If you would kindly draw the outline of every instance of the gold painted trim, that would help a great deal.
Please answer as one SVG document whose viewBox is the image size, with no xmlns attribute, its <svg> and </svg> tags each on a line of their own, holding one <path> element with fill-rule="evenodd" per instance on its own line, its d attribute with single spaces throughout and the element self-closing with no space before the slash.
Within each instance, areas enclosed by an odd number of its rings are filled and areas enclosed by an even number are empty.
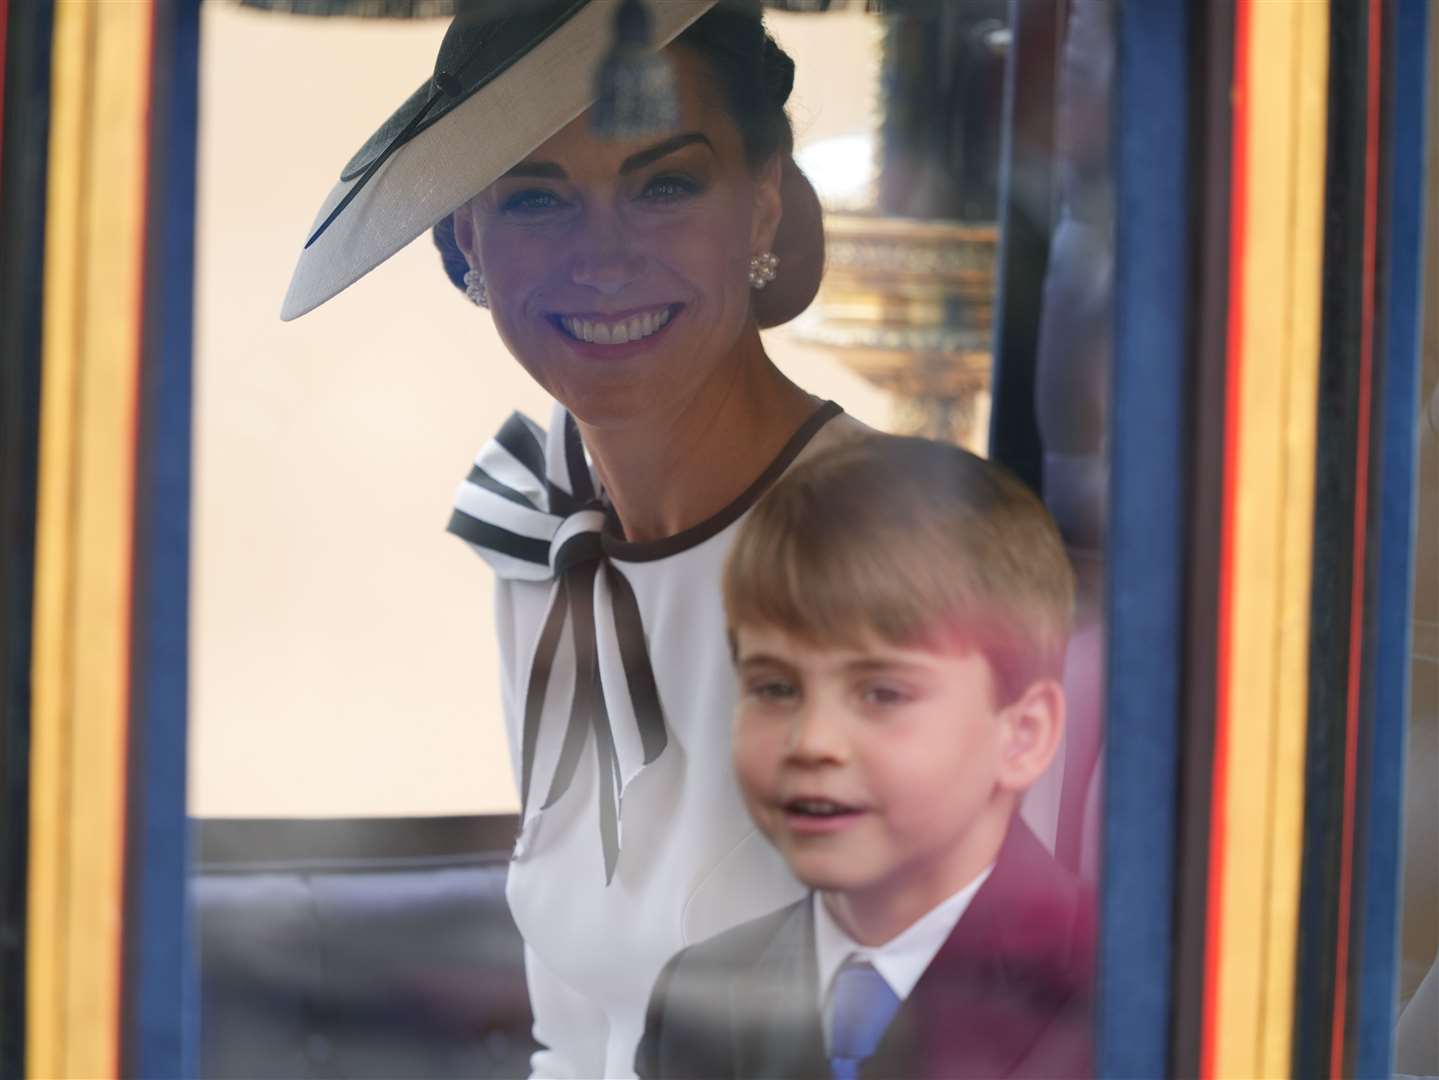
<svg viewBox="0 0 1439 1080">
<path fill-rule="evenodd" d="M 1213 1065 L 1215 1075 L 1227 1077 L 1288 1076 L 1290 1069 L 1303 805 L 1317 394 L 1319 361 L 1329 6 L 1325 3 L 1249 3 L 1248 69 L 1246 201 L 1236 454 L 1228 703 L 1227 784 L 1219 810 L 1225 818 Z"/>
<path fill-rule="evenodd" d="M 32 771 L 27 959 L 27 1075 L 37 1079 L 118 1076 L 133 497 L 152 14 L 150 2 L 100 3 L 60 0 L 54 14 L 52 109 L 46 224 L 44 333 L 32 676 Z"/>
</svg>

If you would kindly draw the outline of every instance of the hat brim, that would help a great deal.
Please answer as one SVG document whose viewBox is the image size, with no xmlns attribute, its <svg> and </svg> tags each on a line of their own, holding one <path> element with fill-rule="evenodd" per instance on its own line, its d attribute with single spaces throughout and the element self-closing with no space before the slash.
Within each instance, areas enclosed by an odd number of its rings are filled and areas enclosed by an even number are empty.
<svg viewBox="0 0 1439 1080">
<path fill-rule="evenodd" d="M 344 290 L 491 184 L 594 102 L 594 75 L 611 44 L 615 16 L 620 0 L 592 0 L 495 78 L 408 141 L 384 163 L 337 218 L 301 254 L 281 308 L 281 320 L 296 319 Z M 656 47 L 666 46 L 718 0 L 667 0 L 651 6 Z M 316 215 L 312 233 L 358 181 L 359 177 L 335 184 Z"/>
</svg>

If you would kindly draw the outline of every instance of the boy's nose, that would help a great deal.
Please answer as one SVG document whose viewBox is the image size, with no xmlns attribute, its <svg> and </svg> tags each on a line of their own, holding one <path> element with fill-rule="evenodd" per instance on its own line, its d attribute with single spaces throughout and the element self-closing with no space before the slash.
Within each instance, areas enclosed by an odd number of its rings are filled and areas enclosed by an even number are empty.
<svg viewBox="0 0 1439 1080">
<path fill-rule="evenodd" d="M 791 761 L 805 765 L 829 763 L 841 763 L 847 759 L 848 747 L 842 727 L 821 704 L 806 703 L 793 716 L 789 731 L 788 755 Z"/>
</svg>

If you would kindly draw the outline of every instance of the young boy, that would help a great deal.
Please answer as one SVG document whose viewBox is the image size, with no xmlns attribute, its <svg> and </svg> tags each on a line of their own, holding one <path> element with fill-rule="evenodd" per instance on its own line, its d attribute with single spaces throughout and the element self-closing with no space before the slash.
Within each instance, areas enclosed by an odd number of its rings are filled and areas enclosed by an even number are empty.
<svg viewBox="0 0 1439 1080">
<path fill-rule="evenodd" d="M 635 1066 L 642 1077 L 1073 1077 L 1089 1073 L 1093 905 L 1081 883 L 1060 867 L 1016 815 L 1018 802 L 1055 756 L 1065 720 L 1061 674 L 1072 608 L 1073 576 L 1055 528 L 1038 500 L 1002 469 L 956 448 L 924 440 L 878 437 L 826 452 L 797 467 L 762 500 L 738 534 L 725 575 L 725 601 L 741 694 L 732 738 L 734 767 L 750 814 L 813 896 L 690 948 L 673 957 L 656 982 Z"/>
</svg>

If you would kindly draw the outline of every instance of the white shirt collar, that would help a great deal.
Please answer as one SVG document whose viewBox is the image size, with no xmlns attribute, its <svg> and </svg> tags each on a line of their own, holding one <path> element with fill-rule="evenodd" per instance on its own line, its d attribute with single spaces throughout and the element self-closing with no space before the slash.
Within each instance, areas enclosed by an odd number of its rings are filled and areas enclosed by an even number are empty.
<svg viewBox="0 0 1439 1080">
<path fill-rule="evenodd" d="M 948 938 L 974 897 L 994 869 L 992 863 L 969 884 L 937 905 L 888 942 L 874 948 L 856 943 L 830 915 L 818 891 L 813 893 L 816 953 L 818 969 L 819 1004 L 827 1046 L 830 1026 L 830 996 L 834 978 L 841 966 L 851 957 L 869 961 L 885 980 L 900 1000 L 905 1000 Z"/>
</svg>

